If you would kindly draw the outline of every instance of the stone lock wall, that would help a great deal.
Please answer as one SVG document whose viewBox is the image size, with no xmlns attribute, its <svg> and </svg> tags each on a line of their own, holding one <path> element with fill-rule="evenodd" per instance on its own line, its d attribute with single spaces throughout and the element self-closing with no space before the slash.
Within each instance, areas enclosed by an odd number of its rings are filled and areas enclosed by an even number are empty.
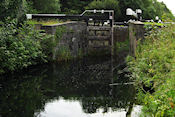
<svg viewBox="0 0 175 117">
<path fill-rule="evenodd" d="M 129 39 L 128 31 L 129 32 L 128 26 L 114 26 L 114 43 L 119 42 L 123 42 L 127 40 L 128 39 Z"/>
<path fill-rule="evenodd" d="M 130 47 L 130 55 L 131 55 L 135 57 L 136 53 L 137 41 L 139 40 L 143 40 L 144 38 L 145 29 L 144 28 L 144 24 L 143 23 L 139 21 L 134 21 L 136 22 L 130 22 L 129 25 L 129 33 Z"/>
<path fill-rule="evenodd" d="M 64 55 L 66 51 L 69 55 L 65 55 L 68 56 L 73 57 L 73 58 L 85 55 L 89 54 L 88 53 L 88 48 L 87 33 L 87 26 L 85 22 L 68 22 L 60 24 L 43 26 L 41 25 L 36 25 L 36 29 L 46 30 L 45 31 L 45 33 L 48 34 L 55 35 L 56 33 L 57 27 L 65 27 L 65 31 L 62 36 L 62 39 L 53 38 L 54 41 L 55 39 L 56 45 L 54 48 L 53 56 L 53 60 L 58 60 L 60 57 L 59 52 L 60 54 L 60 48 L 64 48 L 65 50 Z M 130 38 L 129 36 L 132 36 L 130 37 L 135 38 L 129 32 L 133 31 L 133 29 L 127 27 L 129 26 L 114 26 L 114 35 L 113 33 L 114 39 L 114 45 L 119 42 L 124 42 Z M 133 48 L 135 46 L 131 47 Z M 130 50 L 133 51 L 132 49 Z M 134 44 L 130 44 L 132 45 Z M 114 52 L 115 54 L 115 51 Z"/>
<path fill-rule="evenodd" d="M 55 48 L 54 46 L 53 59 L 54 60 L 60 60 L 65 58 L 66 59 L 74 58 L 80 56 L 80 54 L 86 54 L 86 46 L 87 46 L 85 37 L 86 35 L 86 30 L 87 28 L 86 23 L 82 22 L 65 22 L 67 23 L 63 23 L 54 25 L 42 26 L 41 29 L 44 30 L 45 30 L 46 34 L 48 34 L 55 35 L 56 33 L 57 27 L 61 27 L 60 26 L 65 28 L 65 32 L 63 34 L 61 39 L 59 39 L 55 38 L 56 46 Z M 58 54 L 61 53 L 65 55 L 60 55 Z M 60 57 L 62 56 L 63 58 Z M 63 50 L 60 50 L 61 49 Z"/>
</svg>

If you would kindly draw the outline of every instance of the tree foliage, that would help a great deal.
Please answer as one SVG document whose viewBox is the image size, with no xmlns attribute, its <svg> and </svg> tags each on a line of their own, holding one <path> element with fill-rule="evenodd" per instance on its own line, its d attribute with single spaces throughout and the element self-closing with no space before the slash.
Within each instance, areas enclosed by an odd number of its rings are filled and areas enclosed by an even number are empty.
<svg viewBox="0 0 175 117">
<path fill-rule="evenodd" d="M 20 11 L 20 6 L 22 3 L 22 1 L 20 0 L 1 0 L 0 5 L 0 18 L 1 20 L 5 20 L 7 17 L 16 18 L 18 15 L 19 9 Z"/>
<path fill-rule="evenodd" d="M 0 73 L 13 72 L 13 71 L 28 67 L 28 66 L 33 65 L 47 61 L 47 55 L 50 54 L 49 51 L 45 52 L 45 51 L 51 43 L 51 37 L 49 36 L 44 35 L 35 30 L 34 29 L 32 26 L 28 26 L 27 24 L 22 25 L 22 27 L 18 28 L 16 28 L 16 21 L 11 21 L 11 23 L 7 23 L 3 25 L 0 29 L 0 65 L 1 63 L 0 69 Z"/>
<path fill-rule="evenodd" d="M 126 10 L 127 8 L 131 8 L 134 10 L 138 9 L 142 9 L 143 13 L 143 19 L 153 19 L 157 16 L 158 16 L 164 20 L 170 20 L 174 19 L 174 17 L 171 12 L 166 6 L 163 2 L 159 2 L 156 0 L 14 0 L 1 0 L 0 5 L 0 19 L 3 20 L 9 18 L 16 18 L 20 19 L 27 13 L 59 13 L 74 14 L 78 14 L 82 13 L 85 9 L 111 9 L 115 10 L 115 20 L 118 21 L 125 21 L 129 19 L 126 15 Z"/>
<path fill-rule="evenodd" d="M 38 13 L 58 13 L 60 10 L 60 1 L 58 0 L 31 0 L 33 4 L 33 8 L 37 10 Z"/>
<path fill-rule="evenodd" d="M 62 0 L 60 1 L 61 5 L 61 11 L 66 13 L 70 13 L 68 14 L 73 13 L 77 13 L 75 14 L 83 12 L 85 9 L 84 7 L 88 5 L 89 3 L 93 1 L 94 0 Z"/>
<path fill-rule="evenodd" d="M 174 17 L 170 11 L 162 1 L 161 3 L 156 0 L 95 0 L 89 4 L 86 8 L 101 9 L 113 9 L 115 12 L 115 19 L 118 21 L 124 21 L 128 20 L 127 16 L 126 15 L 126 9 L 128 8 L 132 8 L 134 10 L 138 9 L 142 9 L 143 13 L 143 18 L 146 19 L 155 19 L 156 16 L 159 16 L 161 19 L 163 15 L 166 14 L 167 18 L 174 19 Z"/>
<path fill-rule="evenodd" d="M 103 1 L 96 0 L 98 1 L 94 1 L 89 4 L 86 8 L 87 9 L 101 9 L 108 10 L 113 9 L 115 12 L 115 18 L 118 18 L 116 17 L 121 15 L 121 12 L 119 6 L 119 2 L 116 0 L 101 0 Z"/>
</svg>

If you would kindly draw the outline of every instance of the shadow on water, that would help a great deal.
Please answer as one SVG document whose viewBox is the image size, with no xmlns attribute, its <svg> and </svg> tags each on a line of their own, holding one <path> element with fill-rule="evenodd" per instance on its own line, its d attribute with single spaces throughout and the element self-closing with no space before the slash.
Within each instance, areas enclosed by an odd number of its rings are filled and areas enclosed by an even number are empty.
<svg viewBox="0 0 175 117">
<path fill-rule="evenodd" d="M 118 62 L 113 61 L 108 56 L 103 58 L 88 58 L 76 61 L 66 63 L 56 64 L 50 64 L 39 66 L 33 69 L 29 69 L 15 75 L 1 79 L 0 84 L 0 117 L 31 117 L 35 116 L 58 117 L 92 117 L 91 114 L 98 113 L 100 109 L 104 114 L 110 112 L 115 112 L 119 111 L 124 110 L 126 116 L 130 114 L 131 108 L 134 102 L 135 94 L 135 89 L 132 84 L 126 85 L 118 85 L 114 86 L 108 85 L 114 83 L 119 83 L 130 82 L 128 77 L 124 77 L 125 73 L 119 75 L 117 74 L 118 70 L 112 70 L 117 65 L 113 64 Z M 79 104 L 82 110 L 83 115 L 70 115 L 66 116 L 60 115 L 50 115 L 46 113 L 50 110 L 45 109 L 51 103 L 57 103 L 56 108 L 64 108 L 65 105 L 59 105 L 59 101 L 63 101 L 71 106 L 72 103 L 75 102 Z M 61 110 L 67 112 L 69 108 L 66 108 L 66 110 Z M 54 110 L 54 105 L 51 110 Z M 43 115 L 44 112 L 47 115 Z M 98 117 L 94 115 L 93 117 Z M 106 117 L 111 117 L 107 115 Z"/>
</svg>

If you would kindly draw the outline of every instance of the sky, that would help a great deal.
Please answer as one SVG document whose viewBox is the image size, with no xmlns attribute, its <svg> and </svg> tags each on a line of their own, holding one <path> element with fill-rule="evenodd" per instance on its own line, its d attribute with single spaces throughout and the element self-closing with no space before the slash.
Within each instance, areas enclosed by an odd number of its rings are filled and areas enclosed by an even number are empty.
<svg viewBox="0 0 175 117">
<path fill-rule="evenodd" d="M 175 16 L 175 0 L 158 0 L 159 2 L 163 1 L 172 12 Z"/>
</svg>

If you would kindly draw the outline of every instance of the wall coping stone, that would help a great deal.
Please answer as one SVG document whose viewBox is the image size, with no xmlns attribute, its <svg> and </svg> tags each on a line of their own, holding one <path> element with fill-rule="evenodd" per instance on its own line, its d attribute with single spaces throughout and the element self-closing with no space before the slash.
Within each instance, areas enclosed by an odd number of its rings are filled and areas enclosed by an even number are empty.
<svg viewBox="0 0 175 117">
<path fill-rule="evenodd" d="M 136 25 L 144 25 L 144 23 L 139 21 L 132 21 L 128 22 Z"/>
</svg>

